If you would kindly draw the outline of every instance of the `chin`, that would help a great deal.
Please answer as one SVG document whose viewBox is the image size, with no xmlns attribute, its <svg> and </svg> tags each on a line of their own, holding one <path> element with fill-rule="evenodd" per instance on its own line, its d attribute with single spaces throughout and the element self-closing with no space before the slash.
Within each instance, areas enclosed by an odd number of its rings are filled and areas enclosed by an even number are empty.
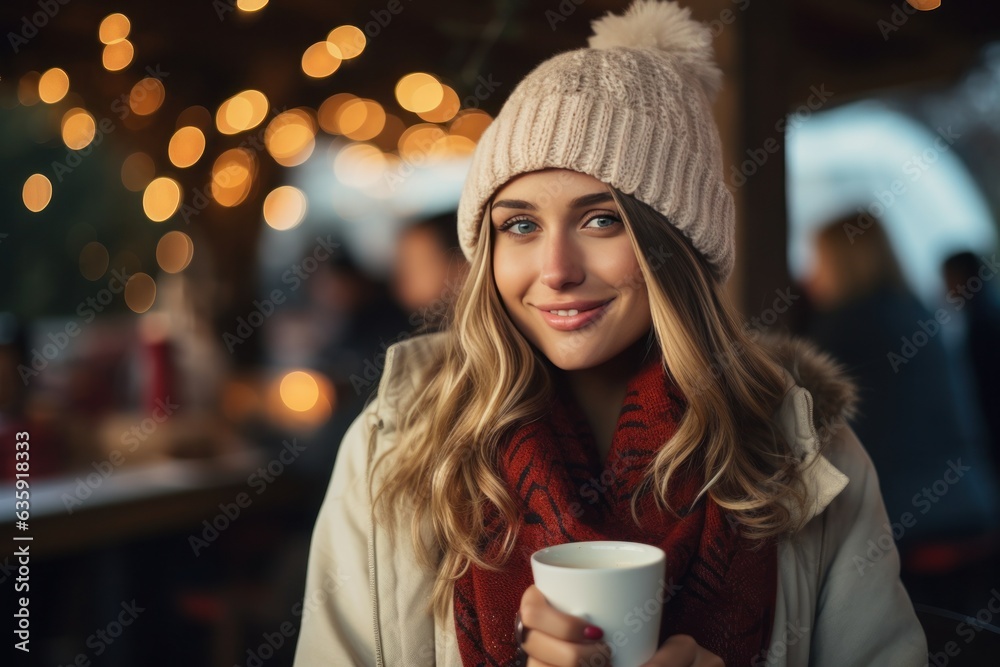
<svg viewBox="0 0 1000 667">
<path fill-rule="evenodd" d="M 619 352 L 612 349 L 604 341 L 596 340 L 583 342 L 576 338 L 567 336 L 566 340 L 561 341 L 548 339 L 542 344 L 535 344 L 541 353 L 555 366 L 564 371 L 572 371 L 589 369 L 602 364 L 613 358 Z"/>
</svg>

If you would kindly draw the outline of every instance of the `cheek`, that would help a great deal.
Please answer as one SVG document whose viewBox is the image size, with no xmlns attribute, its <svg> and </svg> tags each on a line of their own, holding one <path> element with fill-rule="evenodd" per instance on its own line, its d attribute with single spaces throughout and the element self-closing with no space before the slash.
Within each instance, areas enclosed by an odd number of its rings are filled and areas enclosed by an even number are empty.
<svg viewBox="0 0 1000 667">
<path fill-rule="evenodd" d="M 645 293 L 645 282 L 637 260 L 630 244 L 624 244 L 613 252 L 605 253 L 596 258 L 596 265 L 601 266 L 601 273 L 607 278 L 606 282 L 613 285 L 616 289 L 622 292 L 634 291 Z"/>
<path fill-rule="evenodd" d="M 505 303 L 517 300 L 518 296 L 524 292 L 530 280 L 526 279 L 526 272 L 511 258 L 502 252 L 494 255 L 494 279 L 498 290 Z"/>
</svg>

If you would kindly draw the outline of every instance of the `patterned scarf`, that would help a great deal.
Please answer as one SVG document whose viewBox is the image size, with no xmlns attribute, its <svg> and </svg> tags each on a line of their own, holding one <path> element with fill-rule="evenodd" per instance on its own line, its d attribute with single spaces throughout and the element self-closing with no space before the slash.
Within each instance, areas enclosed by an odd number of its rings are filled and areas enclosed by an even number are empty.
<svg viewBox="0 0 1000 667">
<path fill-rule="evenodd" d="M 766 655 L 772 627 L 777 583 L 777 552 L 772 539 L 756 550 L 735 532 L 722 509 L 704 497 L 691 507 L 701 482 L 701 474 L 679 473 L 672 482 L 669 504 L 683 516 L 678 518 L 657 508 L 647 485 L 636 508 L 643 527 L 637 527 L 628 505 L 643 472 L 661 446 L 675 432 L 687 402 L 661 367 L 661 351 L 655 345 L 630 380 L 606 461 L 602 463 L 587 419 L 564 383 L 558 381 L 550 418 L 520 425 L 505 444 L 500 455 L 500 474 L 522 506 L 523 521 L 514 549 L 502 572 L 490 572 L 472 565 L 455 584 L 454 617 L 460 652 L 465 667 L 524 667 L 517 659 L 512 627 L 524 591 L 533 581 L 530 566 L 531 553 L 548 545 L 588 540 L 625 540 L 660 546 L 668 555 L 659 646 L 672 634 L 687 633 L 730 665 L 749 665 L 754 658 Z M 482 552 L 492 559 L 498 552 L 503 533 L 494 508 L 489 520 Z"/>
</svg>

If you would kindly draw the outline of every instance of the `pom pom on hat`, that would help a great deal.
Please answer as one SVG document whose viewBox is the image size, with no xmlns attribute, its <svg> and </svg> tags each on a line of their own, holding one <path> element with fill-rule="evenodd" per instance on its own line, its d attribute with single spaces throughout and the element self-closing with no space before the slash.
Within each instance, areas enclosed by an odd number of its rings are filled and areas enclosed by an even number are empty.
<svg viewBox="0 0 1000 667">
<path fill-rule="evenodd" d="M 690 8 L 682 7 L 675 2 L 655 0 L 635 0 L 622 15 L 608 14 L 591 22 L 593 34 L 588 38 L 589 48 L 608 49 L 617 47 L 634 48 L 650 48 L 672 53 L 687 63 L 698 78 L 710 100 L 714 100 L 722 85 L 723 74 L 714 61 L 711 32 L 708 26 L 690 18 Z"/>
<path fill-rule="evenodd" d="M 724 181 L 720 134 L 713 118 L 712 103 L 722 85 L 723 75 L 714 61 L 711 28 L 690 18 L 690 11 L 671 0 L 634 0 L 622 15 L 607 14 L 594 21 L 588 47 L 559 53 L 538 65 L 517 84 L 498 114 L 479 139 L 457 208 L 460 246 L 467 259 L 472 261 L 481 230 L 490 230 L 487 205 L 498 189 L 515 176 L 552 167 L 588 174 L 654 208 L 668 224 L 679 230 L 708 261 L 721 282 L 733 271 L 735 244 L 735 214 L 733 198 Z"/>
</svg>

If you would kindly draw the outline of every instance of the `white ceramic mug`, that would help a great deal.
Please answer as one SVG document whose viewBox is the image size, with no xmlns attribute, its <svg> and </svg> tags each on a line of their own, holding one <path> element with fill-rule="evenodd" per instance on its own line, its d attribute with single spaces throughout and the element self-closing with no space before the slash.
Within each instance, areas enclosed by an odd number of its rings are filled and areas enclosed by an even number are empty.
<svg viewBox="0 0 1000 667">
<path fill-rule="evenodd" d="M 603 640 L 612 651 L 612 664 L 616 667 L 638 667 L 656 653 L 666 588 L 665 583 L 666 554 L 660 548 L 640 543 L 616 541 L 586 541 L 562 544 L 538 550 L 530 558 L 535 583 L 550 605 L 561 611 L 584 619 L 604 630 Z"/>
</svg>

